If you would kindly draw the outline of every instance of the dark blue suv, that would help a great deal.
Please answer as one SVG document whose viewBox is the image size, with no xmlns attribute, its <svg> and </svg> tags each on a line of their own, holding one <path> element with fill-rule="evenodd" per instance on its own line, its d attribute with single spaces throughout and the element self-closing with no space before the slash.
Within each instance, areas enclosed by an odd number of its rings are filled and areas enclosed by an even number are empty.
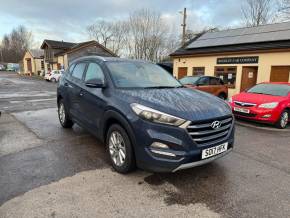
<svg viewBox="0 0 290 218">
<path fill-rule="evenodd" d="M 229 105 L 224 101 L 206 93 L 185 88 L 173 77 L 162 68 L 152 63 L 118 58 L 107 58 L 95 56 L 89 56 L 75 60 L 61 78 L 59 83 L 57 92 L 58 114 L 61 125 L 65 128 L 70 128 L 75 123 L 85 128 L 105 143 L 112 165 L 117 172 L 126 173 L 138 167 L 151 171 L 166 172 L 171 172 L 204 164 L 223 156 L 232 150 L 234 142 L 234 119 Z"/>
</svg>

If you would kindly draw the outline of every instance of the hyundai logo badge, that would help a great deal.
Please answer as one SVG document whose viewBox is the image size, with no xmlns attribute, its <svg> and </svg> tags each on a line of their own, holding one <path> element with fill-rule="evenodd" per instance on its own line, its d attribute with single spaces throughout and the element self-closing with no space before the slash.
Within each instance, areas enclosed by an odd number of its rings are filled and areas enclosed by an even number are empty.
<svg viewBox="0 0 290 218">
<path fill-rule="evenodd" d="M 214 121 L 211 125 L 211 126 L 213 129 L 217 129 L 221 127 L 221 122 L 219 121 Z"/>
</svg>

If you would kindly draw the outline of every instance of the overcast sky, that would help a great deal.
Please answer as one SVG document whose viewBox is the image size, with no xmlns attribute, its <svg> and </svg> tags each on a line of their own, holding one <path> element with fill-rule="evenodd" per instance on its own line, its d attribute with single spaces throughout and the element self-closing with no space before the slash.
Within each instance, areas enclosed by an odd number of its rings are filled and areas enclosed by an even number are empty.
<svg viewBox="0 0 290 218">
<path fill-rule="evenodd" d="M 10 32 L 12 28 L 16 27 L 21 24 L 26 26 L 29 30 L 33 32 L 35 44 L 38 46 L 43 39 L 50 39 L 77 42 L 88 40 L 88 37 L 85 31 L 87 25 L 92 23 L 98 18 L 114 20 L 126 19 L 132 11 L 144 8 L 148 8 L 159 12 L 166 21 L 170 23 L 171 27 L 181 32 L 180 22 L 182 21 L 182 16 L 177 12 L 186 7 L 188 11 L 188 28 L 198 30 L 208 27 L 218 26 L 219 27 L 233 27 L 238 26 L 241 22 L 241 15 L 240 8 L 243 1 L 233 0 L 90 0 L 92 1 L 84 0 L 0 0 L 0 37 Z"/>
</svg>

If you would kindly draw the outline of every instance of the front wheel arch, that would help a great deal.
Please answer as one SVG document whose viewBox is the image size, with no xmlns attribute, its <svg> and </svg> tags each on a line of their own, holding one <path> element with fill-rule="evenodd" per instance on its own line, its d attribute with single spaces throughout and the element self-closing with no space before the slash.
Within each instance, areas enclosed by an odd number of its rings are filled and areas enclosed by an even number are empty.
<svg viewBox="0 0 290 218">
<path fill-rule="evenodd" d="M 136 146 L 136 141 L 133 129 L 129 123 L 129 122 L 125 117 L 125 116 L 114 110 L 109 110 L 105 112 L 103 121 L 101 127 L 102 132 L 101 133 L 102 140 L 104 143 L 106 139 L 106 135 L 111 125 L 115 124 L 115 123 L 120 125 L 120 126 L 124 128 L 124 129 L 127 133 L 128 134 L 134 149 L 135 144 Z"/>
<path fill-rule="evenodd" d="M 289 125 L 290 110 L 287 108 L 285 108 L 281 113 L 279 116 L 279 118 L 275 124 L 276 127 L 280 129 L 282 129 L 287 128 L 287 124 L 286 122 L 286 126 L 282 126 L 281 124 L 282 116 L 286 111 L 288 114 L 288 121 L 287 121 Z"/>
</svg>

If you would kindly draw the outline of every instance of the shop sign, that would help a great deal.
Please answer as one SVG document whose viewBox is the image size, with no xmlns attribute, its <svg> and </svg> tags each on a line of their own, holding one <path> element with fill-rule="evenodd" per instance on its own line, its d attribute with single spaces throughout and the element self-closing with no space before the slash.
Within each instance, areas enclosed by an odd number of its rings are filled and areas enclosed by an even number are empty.
<svg viewBox="0 0 290 218">
<path fill-rule="evenodd" d="M 217 64 L 253 64 L 258 63 L 259 59 L 259 57 L 257 56 L 249 56 L 245 57 L 231 57 L 221 58 L 217 58 Z"/>
</svg>

